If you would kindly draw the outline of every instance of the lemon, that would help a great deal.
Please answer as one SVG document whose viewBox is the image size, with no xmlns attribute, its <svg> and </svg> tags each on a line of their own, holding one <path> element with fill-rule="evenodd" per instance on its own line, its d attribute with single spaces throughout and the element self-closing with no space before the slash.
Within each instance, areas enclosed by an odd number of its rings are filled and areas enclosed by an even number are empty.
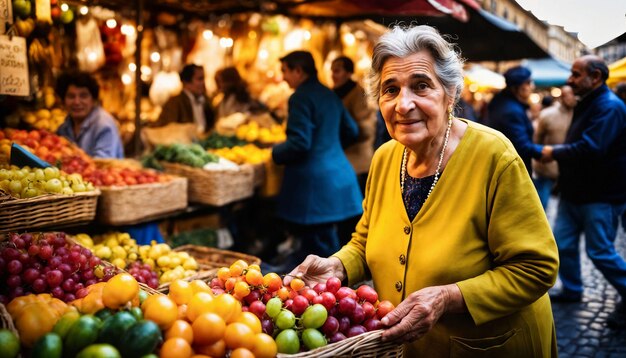
<svg viewBox="0 0 626 358">
<path fill-rule="evenodd" d="M 171 261 L 170 257 L 166 256 L 160 256 L 159 258 L 158 256 L 157 262 L 158 266 L 163 267 L 170 267 L 171 263 Z"/>
<path fill-rule="evenodd" d="M 111 263 L 117 267 L 121 269 L 124 269 L 126 265 L 126 263 L 124 259 L 119 258 L 115 258 Z"/>
<path fill-rule="evenodd" d="M 183 263 L 183 265 L 182 265 L 185 270 L 196 270 L 198 269 L 198 265 L 196 261 L 195 260 L 191 258 L 192 259 L 186 259 Z"/>
<path fill-rule="evenodd" d="M 119 246 L 119 242 L 114 238 L 111 238 L 106 241 L 106 246 L 110 247 L 108 248 L 113 248 Z"/>
<path fill-rule="evenodd" d="M 108 259 L 110 258 L 112 254 L 112 249 L 107 246 L 100 246 L 100 247 L 95 249 L 95 252 L 96 256 L 97 256 L 104 259 Z"/>
<path fill-rule="evenodd" d="M 116 258 L 125 259 L 127 256 L 126 250 L 122 247 L 120 246 L 116 246 L 112 248 L 113 257 Z"/>
<path fill-rule="evenodd" d="M 20 344 L 19 340 L 15 334 L 11 331 L 7 329 L 0 329 L 0 347 L 3 347 L 0 351 L 0 358 L 13 358 L 17 356 L 20 350 Z"/>
</svg>

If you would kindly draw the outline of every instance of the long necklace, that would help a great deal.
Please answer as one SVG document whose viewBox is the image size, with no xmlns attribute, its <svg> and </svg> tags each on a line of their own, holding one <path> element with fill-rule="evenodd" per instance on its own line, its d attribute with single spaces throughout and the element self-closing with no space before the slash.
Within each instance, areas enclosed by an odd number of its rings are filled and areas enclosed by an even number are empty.
<svg viewBox="0 0 626 358">
<path fill-rule="evenodd" d="M 445 134 L 444 143 L 440 154 L 438 163 L 433 182 L 428 192 L 427 198 L 429 197 L 434 188 L 438 181 L 440 174 L 441 167 L 443 162 L 444 155 L 448 142 L 452 124 L 452 117 L 450 117 L 448 123 L 447 129 Z M 405 146 L 403 153 L 402 163 L 401 168 L 401 193 L 404 194 L 404 185 L 407 173 L 406 164 L 407 166 L 407 149 Z"/>
</svg>

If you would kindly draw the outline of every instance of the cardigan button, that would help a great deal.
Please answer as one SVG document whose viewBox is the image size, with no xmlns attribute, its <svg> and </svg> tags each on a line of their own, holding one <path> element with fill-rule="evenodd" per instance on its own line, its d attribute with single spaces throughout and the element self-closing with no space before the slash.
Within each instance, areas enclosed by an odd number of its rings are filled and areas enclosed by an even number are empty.
<svg viewBox="0 0 626 358">
<path fill-rule="evenodd" d="M 398 292 L 401 292 L 402 290 L 402 282 L 398 281 L 395 283 L 395 287 Z"/>
<path fill-rule="evenodd" d="M 402 253 L 399 257 L 399 261 L 401 265 L 405 265 L 406 263 L 406 256 L 403 254 Z"/>
<path fill-rule="evenodd" d="M 410 235 L 410 228 L 409 226 L 405 226 L 404 229 L 404 233 L 408 235 L 409 233 Z"/>
</svg>

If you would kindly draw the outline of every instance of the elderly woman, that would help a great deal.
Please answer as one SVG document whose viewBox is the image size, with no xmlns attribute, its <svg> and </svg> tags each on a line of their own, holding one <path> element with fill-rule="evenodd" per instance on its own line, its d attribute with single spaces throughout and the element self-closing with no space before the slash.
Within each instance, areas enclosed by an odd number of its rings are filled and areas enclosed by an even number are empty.
<svg viewBox="0 0 626 358">
<path fill-rule="evenodd" d="M 405 341 L 405 357 L 547 357 L 557 355 L 556 339 L 550 301 L 546 292 L 555 282 L 558 266 L 557 248 L 540 202 L 524 164 L 509 141 L 500 133 L 482 125 L 451 115 L 463 87 L 462 61 L 449 44 L 431 27 L 419 26 L 406 29 L 397 27 L 381 37 L 374 50 L 372 65 L 372 95 L 377 99 L 388 130 L 393 139 L 380 147 L 375 154 L 367 183 L 363 214 L 350 243 L 327 259 L 310 255 L 290 274 L 302 277 L 310 285 L 334 275 L 352 285 L 371 277 L 381 299 L 391 300 L 397 307 L 381 321 L 387 326 L 382 339 Z"/>
</svg>

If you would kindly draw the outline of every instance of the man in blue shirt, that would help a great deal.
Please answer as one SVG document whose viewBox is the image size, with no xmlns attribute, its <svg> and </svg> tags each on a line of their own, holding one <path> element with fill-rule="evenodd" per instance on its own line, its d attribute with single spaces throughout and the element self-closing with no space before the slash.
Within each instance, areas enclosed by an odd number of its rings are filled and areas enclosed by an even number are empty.
<svg viewBox="0 0 626 358">
<path fill-rule="evenodd" d="M 487 125 L 503 133 L 513 144 L 516 150 L 522 159 L 529 173 L 532 174 L 531 159 L 541 159 L 541 154 L 542 146 L 533 143 L 533 126 L 527 114 L 529 108 L 528 101 L 534 89 L 534 85 L 531 76 L 531 72 L 526 67 L 518 66 L 507 70 L 504 74 L 506 84 L 506 88 L 494 96 L 488 107 Z"/>
<path fill-rule="evenodd" d="M 57 92 L 63 101 L 68 112 L 68 116 L 63 124 L 58 128 L 57 133 L 75 143 L 90 156 L 96 158 L 124 158 L 123 147 L 116 123 L 113 117 L 97 103 L 99 91 L 99 86 L 96 80 L 86 72 L 69 72 L 61 75 L 57 81 Z"/>
<path fill-rule="evenodd" d="M 609 71 L 605 62 L 597 56 L 588 55 L 579 58 L 573 63 L 568 83 L 580 100 L 574 111 L 572 122 L 564 144 L 544 147 L 542 160 L 546 161 L 554 159 L 558 161 L 560 174 L 558 179 L 561 195 L 554 232 L 558 244 L 561 264 L 559 274 L 564 287 L 560 294 L 552 296 L 553 301 L 576 302 L 581 300 L 583 291 L 579 257 L 579 238 L 581 233 L 585 234 L 586 251 L 594 264 L 616 289 L 622 298 L 621 302 L 607 320 L 608 325 L 616 327 L 626 327 L 626 261 L 617 253 L 614 245 L 620 216 L 626 208 L 626 106 L 605 84 Z"/>
</svg>

